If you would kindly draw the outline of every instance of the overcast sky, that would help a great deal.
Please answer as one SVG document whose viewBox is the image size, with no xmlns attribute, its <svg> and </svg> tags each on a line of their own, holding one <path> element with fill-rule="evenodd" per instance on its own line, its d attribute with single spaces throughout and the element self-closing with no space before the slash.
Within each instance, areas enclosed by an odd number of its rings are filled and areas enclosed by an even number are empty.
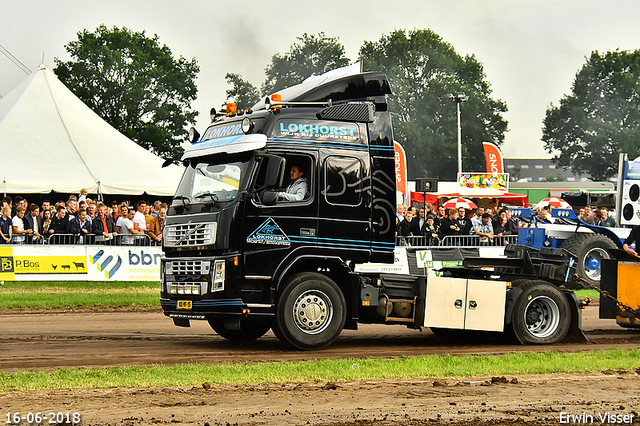
<svg viewBox="0 0 640 426">
<path fill-rule="evenodd" d="M 636 0 L 599 1 L 589 0 L 407 0 L 401 1 L 379 0 L 268 1 L 160 0 L 111 0 L 98 2 L 91 0 L 0 0 L 0 44 L 33 71 L 42 61 L 53 70 L 55 57 L 69 59 L 63 45 L 77 38 L 77 32 L 86 29 L 93 31 L 100 25 L 124 27 L 137 31 L 145 30 L 148 35 L 158 34 L 161 43 L 166 44 L 176 56 L 195 57 L 200 65 L 198 80 L 198 98 L 193 107 L 200 112 L 198 127 L 201 132 L 208 123 L 208 110 L 224 103 L 227 86 L 224 78 L 225 72 L 237 72 L 258 87 L 264 81 L 264 69 L 273 54 L 287 52 L 297 36 L 324 31 L 327 36 L 339 38 L 351 60 L 355 61 L 363 41 L 374 41 L 396 29 L 430 28 L 453 46 L 460 55 L 473 54 L 483 65 L 495 98 L 504 100 L 508 107 L 509 130 L 503 150 L 505 157 L 548 157 L 541 141 L 542 120 L 550 103 L 557 104 L 564 94 L 569 93 L 575 75 L 592 51 L 635 50 L 640 47 L 640 2 Z M 25 73 L 0 53 L 0 95 L 4 96 L 26 77 Z"/>
</svg>

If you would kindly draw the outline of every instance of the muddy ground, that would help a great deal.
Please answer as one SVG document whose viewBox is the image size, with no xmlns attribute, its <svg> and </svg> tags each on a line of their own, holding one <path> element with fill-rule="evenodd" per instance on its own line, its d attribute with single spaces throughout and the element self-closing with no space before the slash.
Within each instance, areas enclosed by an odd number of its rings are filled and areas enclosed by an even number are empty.
<svg viewBox="0 0 640 426">
<path fill-rule="evenodd" d="M 640 410 L 640 378 L 635 371 L 609 371 L 578 375 L 514 376 L 493 378 L 485 377 L 461 379 L 424 379 L 340 382 L 293 383 L 278 385 L 232 386 L 199 386 L 195 387 L 75 390 L 2 393 L 0 397 L 2 412 L 28 411 L 79 412 L 84 425 L 157 425 L 168 424 L 191 425 L 414 425 L 447 424 L 510 425 L 515 424 L 550 425 L 567 423 L 568 416 L 577 416 L 601 425 L 600 416 L 613 415 L 615 420 L 637 421 Z"/>
<path fill-rule="evenodd" d="M 637 422 L 640 409 L 640 377 L 635 370 L 537 376 L 480 377 L 449 379 L 424 379 L 373 381 L 295 383 L 246 386 L 209 386 L 207 382 L 195 387 L 80 389 L 74 390 L 0 393 L 0 421 L 7 425 L 7 414 L 18 412 L 25 416 L 30 412 L 80 413 L 84 425 L 149 425 L 168 424 L 191 425 L 381 425 L 472 424 L 486 425 L 623 424 L 627 421 Z M 134 312 L 84 313 L 59 312 L 31 314 L 3 313 L 0 317 L 0 370 L 5 371 L 49 369 L 63 366 L 76 367 L 161 363 L 166 364 L 189 361 L 208 362 L 257 362 L 276 359 L 306 359 L 348 356 L 361 357 L 456 353 L 499 353 L 534 348 L 510 345 L 495 340 L 456 342 L 446 341 L 431 334 L 394 326 L 363 326 L 357 331 L 345 331 L 342 337 L 326 350 L 311 353 L 290 351 L 283 348 L 271 333 L 249 345 L 242 346 L 225 341 L 212 334 L 206 323 L 199 322 L 187 329 L 176 327 L 159 312 Z M 589 343 L 563 344 L 535 349 L 573 351 L 600 349 L 608 347 L 640 348 L 640 333 L 619 328 L 613 320 L 598 320 L 596 307 L 587 307 L 583 321 Z"/>
</svg>

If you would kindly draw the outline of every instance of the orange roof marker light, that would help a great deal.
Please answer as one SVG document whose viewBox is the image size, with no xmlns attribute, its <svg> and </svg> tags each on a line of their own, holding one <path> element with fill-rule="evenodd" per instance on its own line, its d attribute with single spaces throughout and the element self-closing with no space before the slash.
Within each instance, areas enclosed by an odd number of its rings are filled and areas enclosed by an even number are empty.
<svg viewBox="0 0 640 426">
<path fill-rule="evenodd" d="M 279 108 L 282 108 L 282 105 L 279 105 L 282 101 L 281 95 L 277 93 L 276 94 L 272 94 L 269 99 L 270 101 L 268 106 L 267 104 L 267 108 L 271 108 L 274 112 Z"/>
<path fill-rule="evenodd" d="M 226 115 L 229 116 L 235 116 L 236 114 L 236 104 L 234 103 L 227 103 L 226 108 Z"/>
</svg>

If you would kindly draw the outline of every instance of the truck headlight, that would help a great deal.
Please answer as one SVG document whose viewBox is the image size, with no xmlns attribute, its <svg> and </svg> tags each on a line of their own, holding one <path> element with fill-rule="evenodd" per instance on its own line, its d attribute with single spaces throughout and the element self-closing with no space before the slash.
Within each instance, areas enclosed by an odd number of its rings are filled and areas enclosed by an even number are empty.
<svg viewBox="0 0 640 426">
<path fill-rule="evenodd" d="M 247 117 L 246 117 L 241 121 L 241 126 L 243 133 L 247 134 L 251 133 L 254 127 L 254 124 L 252 120 Z"/>
<path fill-rule="evenodd" d="M 224 288 L 225 274 L 225 260 L 216 260 L 214 264 L 213 281 L 211 291 L 221 290 Z"/>
</svg>

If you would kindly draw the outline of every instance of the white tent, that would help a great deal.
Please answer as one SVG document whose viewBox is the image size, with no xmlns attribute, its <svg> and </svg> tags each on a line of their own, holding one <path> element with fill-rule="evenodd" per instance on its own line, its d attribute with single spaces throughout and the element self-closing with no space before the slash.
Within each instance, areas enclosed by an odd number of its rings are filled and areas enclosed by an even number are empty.
<svg viewBox="0 0 640 426">
<path fill-rule="evenodd" d="M 81 101 L 48 69 L 43 65 L 13 90 L 0 100 L 0 191 L 5 193 L 26 194 L 57 192 L 64 193 L 78 193 L 81 188 L 87 188 L 90 193 L 115 194 L 126 194 L 173 195 L 183 172 L 182 166 L 161 167 L 164 160 L 141 147 L 108 124 Z"/>
</svg>

